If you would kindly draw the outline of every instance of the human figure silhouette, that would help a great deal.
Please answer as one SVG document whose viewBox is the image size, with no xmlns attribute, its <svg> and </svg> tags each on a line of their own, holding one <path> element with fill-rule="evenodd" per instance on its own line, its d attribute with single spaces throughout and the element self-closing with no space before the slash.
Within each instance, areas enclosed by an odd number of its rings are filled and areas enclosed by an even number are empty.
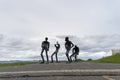
<svg viewBox="0 0 120 80">
<path fill-rule="evenodd" d="M 70 59 L 72 62 L 72 57 L 75 57 L 75 61 L 77 61 L 77 55 L 79 55 L 79 46 L 78 48 L 75 44 L 75 46 L 72 50 L 72 56 L 71 54 Z"/>
<path fill-rule="evenodd" d="M 48 53 L 50 44 L 48 41 L 48 38 L 46 36 L 45 41 L 43 41 L 41 46 L 42 48 L 41 54 L 42 62 L 43 64 L 44 62 L 44 58 L 43 54 L 44 50 L 46 53 L 47 63 L 49 63 Z"/>
<path fill-rule="evenodd" d="M 68 60 L 69 63 L 70 61 L 69 52 L 74 45 L 69 39 L 69 37 L 66 37 L 65 40 L 66 41 L 65 44 L 66 52 L 66 56 Z"/>
<path fill-rule="evenodd" d="M 58 61 L 58 59 L 57 54 L 60 48 L 60 44 L 58 42 L 54 45 L 56 49 L 55 51 L 51 56 L 51 62 L 53 62 L 53 57 L 55 54 L 56 60 L 57 63 Z"/>
</svg>

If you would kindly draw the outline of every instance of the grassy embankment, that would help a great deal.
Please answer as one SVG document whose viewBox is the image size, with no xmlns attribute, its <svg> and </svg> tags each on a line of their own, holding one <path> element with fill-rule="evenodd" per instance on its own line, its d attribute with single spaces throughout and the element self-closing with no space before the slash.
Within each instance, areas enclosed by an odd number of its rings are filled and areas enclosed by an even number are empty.
<svg viewBox="0 0 120 80">
<path fill-rule="evenodd" d="M 120 63 L 120 54 L 115 54 L 117 55 L 114 55 L 106 57 L 96 60 L 89 61 L 91 62 L 104 63 Z"/>
<path fill-rule="evenodd" d="M 30 64 L 37 64 L 39 62 L 15 62 L 13 63 L 0 63 L 0 67 L 4 67 L 13 66 L 18 66 Z"/>
<path fill-rule="evenodd" d="M 89 62 L 102 63 L 120 63 L 120 54 L 115 54 L 117 55 L 114 55 L 106 57 L 96 60 L 87 60 L 87 61 L 79 59 L 77 62 Z M 32 64 L 39 64 L 39 62 L 15 62 L 13 63 L 0 63 L 0 67 L 4 67 L 13 66 L 18 66 Z M 59 61 L 62 62 L 67 62 L 65 61 Z"/>
</svg>

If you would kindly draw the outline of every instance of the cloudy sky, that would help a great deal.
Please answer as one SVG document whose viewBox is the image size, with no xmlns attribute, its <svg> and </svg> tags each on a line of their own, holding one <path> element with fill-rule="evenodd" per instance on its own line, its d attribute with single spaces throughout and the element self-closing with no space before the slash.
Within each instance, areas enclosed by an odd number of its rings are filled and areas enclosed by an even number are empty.
<svg viewBox="0 0 120 80">
<path fill-rule="evenodd" d="M 54 42 L 59 41 L 62 47 L 61 48 L 59 54 L 59 58 L 62 59 L 66 59 L 64 45 L 64 40 L 65 36 L 69 36 L 71 41 L 75 44 L 78 45 L 81 50 L 79 57 L 79 58 L 86 59 L 92 58 L 93 59 L 97 59 L 102 57 L 111 55 L 111 49 L 119 49 L 120 47 L 120 33 L 119 35 L 120 27 L 120 0 L 0 0 L 0 60 L 37 60 L 41 59 L 39 55 L 40 55 L 41 47 L 41 43 L 44 39 L 44 37 L 48 36 L 51 43 L 49 55 L 50 55 L 54 52 L 55 48 L 54 47 Z"/>
</svg>

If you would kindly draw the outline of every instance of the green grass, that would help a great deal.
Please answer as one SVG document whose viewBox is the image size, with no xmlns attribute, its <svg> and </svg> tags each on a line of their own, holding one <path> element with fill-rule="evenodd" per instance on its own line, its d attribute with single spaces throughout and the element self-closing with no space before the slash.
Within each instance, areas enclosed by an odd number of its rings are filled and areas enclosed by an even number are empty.
<svg viewBox="0 0 120 80">
<path fill-rule="evenodd" d="M 4 67 L 13 66 L 20 66 L 30 64 L 36 64 L 40 62 L 15 62 L 13 63 L 0 63 L 0 67 Z"/>
<path fill-rule="evenodd" d="M 114 55 L 106 57 L 96 60 L 89 61 L 91 62 L 104 63 L 120 63 L 120 54 L 115 54 L 117 55 Z"/>
<path fill-rule="evenodd" d="M 119 63 L 120 65 L 120 54 L 115 54 L 117 55 L 114 55 L 106 57 L 96 60 L 92 60 L 90 59 L 86 61 L 84 60 L 79 59 L 77 62 L 89 62 L 102 63 Z M 13 66 L 19 66 L 31 64 L 39 64 L 39 62 L 15 62 L 13 63 L 0 63 L 0 67 L 4 67 Z M 58 61 L 61 62 L 66 62 L 66 60 L 62 60 L 64 61 Z"/>
</svg>

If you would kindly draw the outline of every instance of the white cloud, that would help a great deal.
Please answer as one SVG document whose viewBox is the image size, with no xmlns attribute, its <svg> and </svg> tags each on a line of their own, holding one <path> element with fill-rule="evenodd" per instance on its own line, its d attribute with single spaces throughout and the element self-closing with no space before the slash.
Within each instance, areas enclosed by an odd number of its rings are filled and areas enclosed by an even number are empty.
<svg viewBox="0 0 120 80">
<path fill-rule="evenodd" d="M 59 0 L 61 1 L 55 0 L 30 0 L 5 0 L 1 0 L 0 3 L 0 25 L 1 27 L 0 32 L 9 35 L 23 37 L 30 37 L 46 35 L 71 35 L 82 36 L 80 35 L 108 34 L 113 34 L 117 33 L 119 34 L 120 17 L 119 12 L 120 14 L 119 8 L 120 10 L 120 4 L 119 6 L 120 1 L 116 0 L 112 1 L 106 0 L 90 0 L 92 1 L 86 0 L 87 1 L 79 0 L 74 0 L 76 1 L 70 0 Z"/>
<path fill-rule="evenodd" d="M 111 49 L 119 49 L 120 47 L 120 40 L 119 42 L 120 38 L 120 35 L 99 35 L 95 36 L 87 36 L 81 37 L 73 36 L 69 36 L 71 41 L 75 44 L 79 46 L 80 50 L 80 53 L 79 58 L 86 59 L 93 58 L 91 59 L 96 59 L 107 56 L 111 55 Z M 56 36 L 62 40 L 64 40 L 65 36 L 65 35 L 63 36 Z M 64 45 L 63 43 L 62 45 Z M 64 41 L 63 42 L 64 44 Z"/>
<path fill-rule="evenodd" d="M 1 34 L 0 39 L 1 43 L 0 41 L 0 59 L 3 60 L 22 59 L 20 60 L 25 59 L 34 59 L 38 60 L 42 58 L 40 58 L 41 46 L 41 42 L 45 39 L 43 38 L 39 38 L 41 39 L 37 38 L 29 39 L 27 37 L 27 39 L 9 37 L 5 36 Z M 79 46 L 80 49 L 80 53 L 79 58 L 86 59 L 92 58 L 93 59 L 97 59 L 102 57 L 111 55 L 111 54 L 110 50 L 113 49 L 119 49 L 120 47 L 120 35 L 107 35 L 101 36 L 103 35 L 95 36 L 88 36 L 82 37 L 72 36 L 73 35 L 69 36 L 71 41 L 76 45 Z M 60 50 L 58 54 L 58 56 L 60 60 L 65 59 L 66 59 L 65 51 L 66 52 L 64 45 L 65 41 L 64 38 L 65 40 L 65 34 L 64 36 L 50 37 L 49 38 L 50 45 L 49 58 L 51 55 L 55 50 L 54 43 L 55 45 L 56 41 L 60 41 L 59 42 L 61 46 Z M 71 51 L 70 54 L 71 56 Z M 45 54 L 44 55 L 45 57 Z"/>
<path fill-rule="evenodd" d="M 72 40 L 74 44 L 77 44 L 80 48 L 82 53 L 83 52 L 96 54 L 94 53 L 107 52 L 111 49 L 118 48 L 120 47 L 120 36 L 115 34 L 119 34 L 120 26 L 119 28 L 120 22 L 120 10 L 119 12 L 120 6 L 120 1 L 118 0 L 73 0 L 33 0 L 0 0 L 0 30 L 1 34 L 6 34 L 4 35 L 0 35 L 0 53 L 3 57 L 5 51 L 5 54 L 10 54 L 17 55 L 15 54 L 20 52 L 18 51 L 24 51 L 21 53 L 26 53 L 26 51 L 29 51 L 30 53 L 35 52 L 35 53 L 40 52 L 40 44 L 44 39 L 45 36 L 48 36 L 51 43 L 50 55 L 54 52 L 55 48 L 54 47 L 54 42 L 59 41 L 61 45 L 62 49 L 60 49 L 60 53 L 65 53 L 64 44 L 64 38 L 67 34 L 70 38 L 70 40 Z M 32 57 L 37 58 L 37 54 L 36 56 L 31 56 L 32 59 Z M 59 35 L 56 37 L 54 36 Z M 116 35 L 111 35 L 114 34 Z M 99 36 L 102 35 L 104 36 Z"/>
</svg>

